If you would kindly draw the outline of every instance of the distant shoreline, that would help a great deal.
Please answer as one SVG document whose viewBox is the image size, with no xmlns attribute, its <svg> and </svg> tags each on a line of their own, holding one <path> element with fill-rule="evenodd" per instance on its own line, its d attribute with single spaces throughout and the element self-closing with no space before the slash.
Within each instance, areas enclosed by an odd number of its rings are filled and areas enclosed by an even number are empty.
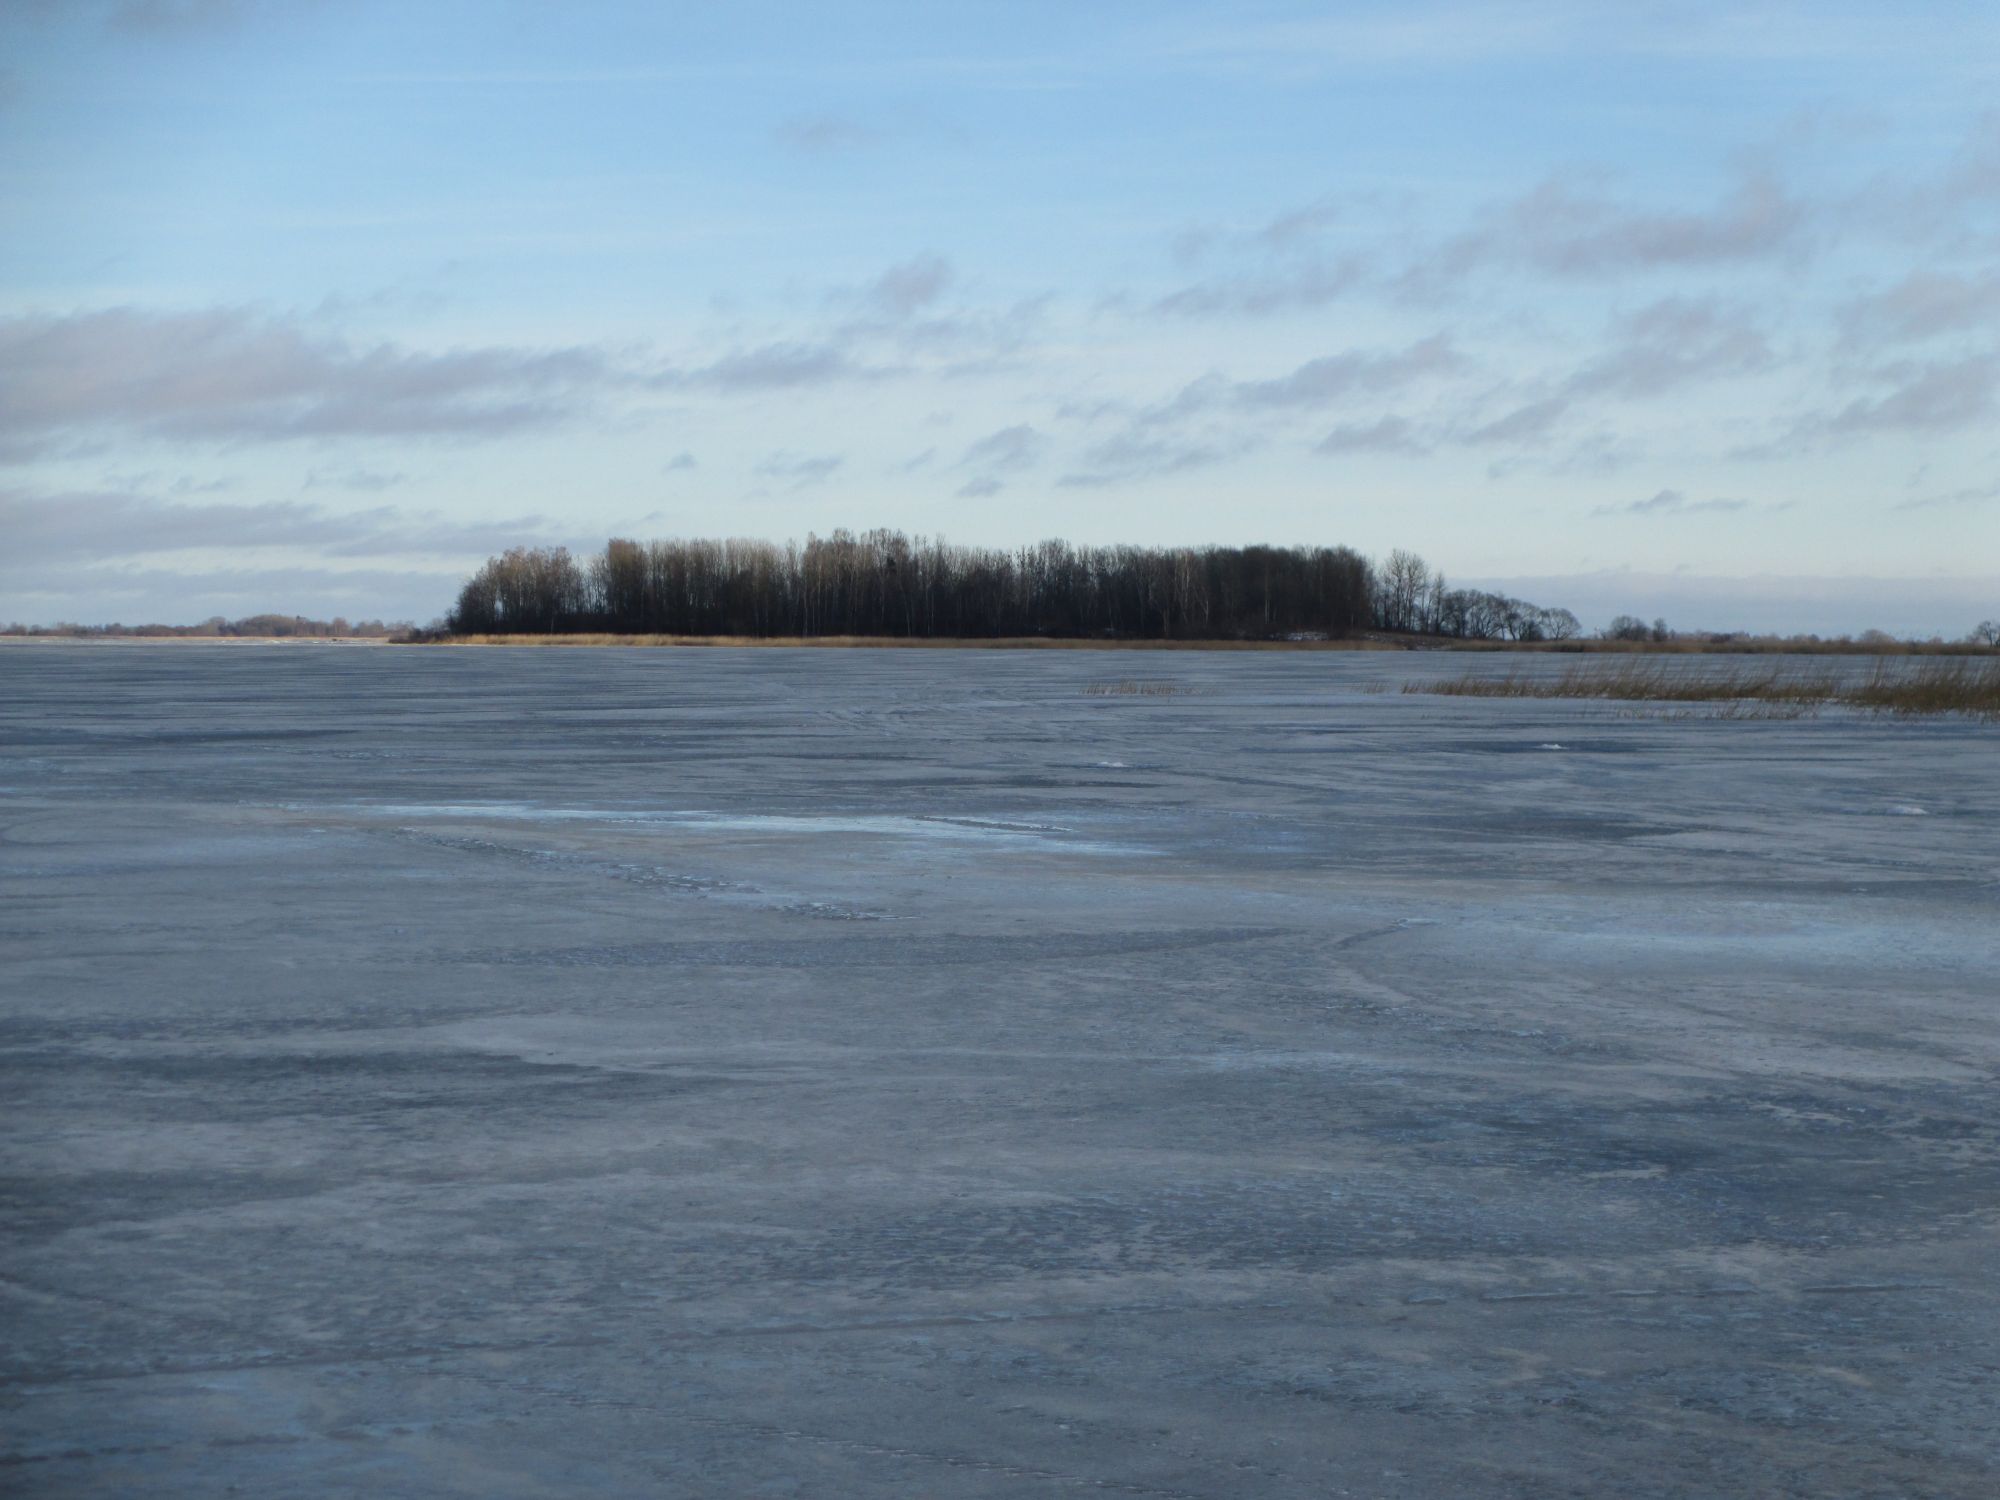
<svg viewBox="0 0 2000 1500">
<path fill-rule="evenodd" d="M 633 648 L 671 647 L 750 648 L 1132 651 L 1150 652 L 1402 652 L 1637 655 L 1761 654 L 1875 656 L 1916 655 L 2000 656 L 2000 648 L 1961 642 L 1903 642 L 1819 641 L 1748 637 L 1731 640 L 1680 640 L 1636 642 L 1598 639 L 1526 642 L 1373 634 L 1323 640 L 1243 640 L 1057 637 L 865 637 L 861 636 L 771 637 L 574 633 L 543 635 L 465 635 L 389 643 L 438 647 Z"/>
<path fill-rule="evenodd" d="M 396 643 L 386 636 L 263 636 L 245 635 L 217 636 L 124 634 L 114 635 L 84 634 L 0 634 L 0 647 L 56 646 L 113 647 L 125 646 L 246 647 L 275 646 L 298 647 L 378 647 Z"/>
<path fill-rule="evenodd" d="M 1326 640 L 1190 640 L 1023 637 L 994 638 L 817 636 L 757 637 L 580 634 L 435 636 L 417 638 L 292 636 L 0 635 L 0 646 L 109 647 L 148 646 L 246 648 L 407 647 L 807 649 L 924 650 L 1010 650 L 1148 652 L 1414 653 L 1656 656 L 1714 655 L 1885 656 L 2000 656 L 2000 648 L 1965 642 L 1874 642 L 1744 637 L 1732 640 L 1621 641 L 1600 639 L 1524 642 L 1374 635 Z"/>
</svg>

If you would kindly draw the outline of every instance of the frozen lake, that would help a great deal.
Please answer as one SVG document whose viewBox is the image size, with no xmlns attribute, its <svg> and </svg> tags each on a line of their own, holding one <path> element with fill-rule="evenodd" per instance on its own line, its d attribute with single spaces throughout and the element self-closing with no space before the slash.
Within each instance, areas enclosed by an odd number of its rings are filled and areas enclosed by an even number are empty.
<svg viewBox="0 0 2000 1500">
<path fill-rule="evenodd" d="M 0 1490 L 40 1496 L 1288 1496 L 1991 1496 L 2000 1486 L 2000 1248 L 2000 727 L 1828 715 L 1798 722 L 1712 721 L 1601 703 L 1401 696 L 1411 677 L 1518 669 L 1519 660 L 1374 654 L 116 647 L 0 648 L 0 1081 L 6 1101 Z M 1174 682 L 1176 695 L 1090 693 L 1125 678 Z"/>
</svg>

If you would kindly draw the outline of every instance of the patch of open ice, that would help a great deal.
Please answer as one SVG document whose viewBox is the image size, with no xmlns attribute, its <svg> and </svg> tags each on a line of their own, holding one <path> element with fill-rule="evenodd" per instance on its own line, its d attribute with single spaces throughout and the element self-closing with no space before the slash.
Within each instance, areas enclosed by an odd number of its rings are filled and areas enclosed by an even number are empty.
<svg viewBox="0 0 2000 1500">
<path fill-rule="evenodd" d="M 356 809 L 366 814 L 399 819 L 582 822 L 703 832 L 733 832 L 786 834 L 870 834 L 894 837 L 1028 844 L 1073 852 L 1132 853 L 1134 847 L 1073 838 L 1075 830 L 1061 825 L 949 815 L 845 814 L 763 814 L 549 807 L 517 802 L 494 801 L 432 804 L 366 804 Z M 306 804 L 282 804 L 290 810 L 306 811 Z"/>
</svg>

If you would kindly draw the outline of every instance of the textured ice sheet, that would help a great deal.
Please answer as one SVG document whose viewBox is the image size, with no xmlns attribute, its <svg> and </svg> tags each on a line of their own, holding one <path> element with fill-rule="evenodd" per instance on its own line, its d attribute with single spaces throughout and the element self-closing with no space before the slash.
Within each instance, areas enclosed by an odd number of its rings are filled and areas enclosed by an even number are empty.
<svg viewBox="0 0 2000 1500">
<path fill-rule="evenodd" d="M 1405 678 L 1467 670 L 1466 657 L 1176 654 L 1143 665 L 1194 694 L 1090 695 L 1134 659 L 1092 652 L 214 650 L 128 646 L 0 649 L 0 1084 L 7 1100 L 0 1262 L 0 1490 L 39 1495 L 1329 1496 L 1991 1495 L 1996 1488 L 1994 1227 L 2000 1200 L 2000 739 L 1990 727 L 1831 715 L 1797 723 L 1663 718 L 1620 704 L 1401 696 Z"/>
</svg>

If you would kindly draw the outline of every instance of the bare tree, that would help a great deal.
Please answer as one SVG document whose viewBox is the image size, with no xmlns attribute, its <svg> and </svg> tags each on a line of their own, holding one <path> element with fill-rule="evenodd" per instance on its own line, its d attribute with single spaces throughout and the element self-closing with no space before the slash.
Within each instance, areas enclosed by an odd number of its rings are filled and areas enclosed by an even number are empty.
<svg viewBox="0 0 2000 1500">
<path fill-rule="evenodd" d="M 1385 629 L 1402 631 L 1416 629 L 1420 604 L 1429 586 L 1430 570 L 1418 554 L 1402 549 L 1391 550 L 1381 570 L 1378 604 L 1380 622 Z"/>
<path fill-rule="evenodd" d="M 838 531 L 781 546 L 758 540 L 677 539 L 644 543 L 620 538 L 580 564 L 561 548 L 516 548 L 487 561 L 463 584 L 448 624 L 457 633 L 578 631 L 715 635 L 1015 636 L 1226 639 L 1345 634 L 1374 625 L 1476 636 L 1554 634 L 1567 615 L 1500 596 L 1448 589 L 1414 553 L 1394 552 L 1379 572 L 1352 549 L 1260 546 L 1158 549 L 1127 546 L 1079 547 L 1056 538 L 1012 550 L 968 547 L 887 530 Z"/>
<path fill-rule="evenodd" d="M 1620 614 L 1613 619 L 1603 632 L 1605 639 L 1625 641 L 1647 641 L 1651 634 L 1650 629 L 1642 619 L 1628 614 Z"/>
</svg>

